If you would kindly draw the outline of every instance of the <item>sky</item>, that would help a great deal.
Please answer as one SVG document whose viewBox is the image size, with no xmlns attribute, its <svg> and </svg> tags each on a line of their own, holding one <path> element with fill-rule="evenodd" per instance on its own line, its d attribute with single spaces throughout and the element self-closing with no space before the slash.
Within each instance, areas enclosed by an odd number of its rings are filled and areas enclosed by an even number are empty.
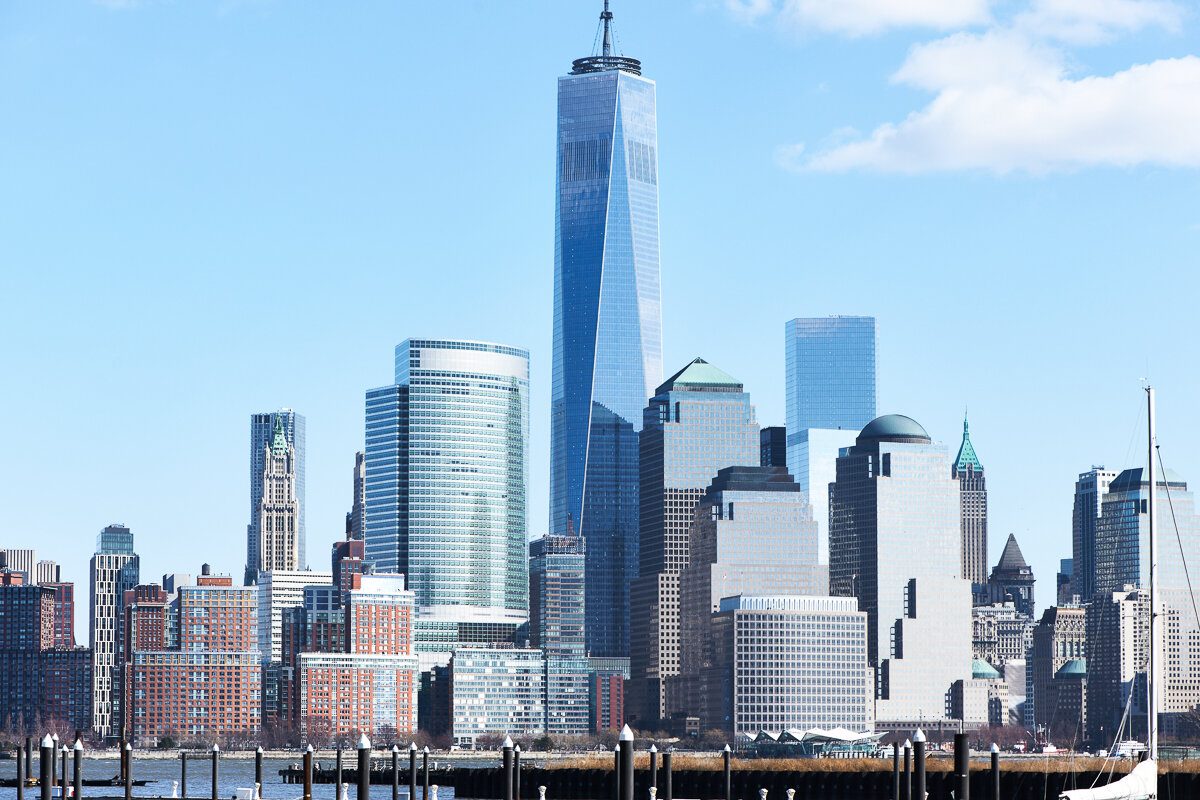
<svg viewBox="0 0 1200 800">
<path fill-rule="evenodd" d="M 133 528 L 145 581 L 207 563 L 240 577 L 249 511 L 249 414 L 290 406 L 307 416 L 307 534 L 310 565 L 321 570 L 351 502 L 353 454 L 362 447 L 364 390 L 391 383 L 393 346 L 408 337 L 476 338 L 529 348 L 532 357 L 529 534 L 542 534 L 547 523 L 556 79 L 594 48 L 599 0 L 305 3 L 276 0 L 11 0 L 0 5 L 0 401 L 0 546 L 34 546 L 83 588 L 97 532 L 114 521 Z M 1013 532 L 1037 575 L 1039 606 L 1051 601 L 1058 558 L 1069 557 L 1073 481 L 1094 463 L 1119 468 L 1144 464 L 1144 381 L 1157 386 L 1163 459 L 1186 478 L 1200 482 L 1195 323 L 1200 286 L 1200 17 L 1194 4 L 1164 0 L 613 0 L 619 48 L 657 82 L 665 373 L 699 355 L 745 382 L 763 425 L 784 423 L 784 323 L 793 317 L 864 313 L 878 317 L 879 413 L 908 413 L 955 452 L 965 409 L 989 483 L 991 563 Z"/>
</svg>

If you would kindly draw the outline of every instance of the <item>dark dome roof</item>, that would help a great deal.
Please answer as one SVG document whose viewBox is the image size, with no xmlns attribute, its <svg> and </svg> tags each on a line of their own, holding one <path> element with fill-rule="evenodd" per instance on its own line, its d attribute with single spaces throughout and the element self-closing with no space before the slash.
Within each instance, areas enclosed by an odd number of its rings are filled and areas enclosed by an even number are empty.
<svg viewBox="0 0 1200 800">
<path fill-rule="evenodd" d="M 879 416 L 864 427 L 857 438 L 857 444 L 882 441 L 916 443 L 930 443 L 931 439 L 923 427 L 910 417 L 896 414 Z"/>
</svg>

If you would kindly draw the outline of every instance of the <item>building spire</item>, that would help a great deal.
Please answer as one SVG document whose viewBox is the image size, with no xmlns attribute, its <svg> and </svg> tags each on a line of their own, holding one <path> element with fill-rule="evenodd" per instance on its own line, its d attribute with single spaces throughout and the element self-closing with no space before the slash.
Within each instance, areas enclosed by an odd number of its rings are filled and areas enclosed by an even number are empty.
<svg viewBox="0 0 1200 800">
<path fill-rule="evenodd" d="M 282 419 L 282 415 L 275 415 L 271 448 L 273 453 L 277 454 L 286 452 L 288 447 Z"/>
<path fill-rule="evenodd" d="M 602 52 L 602 56 L 611 56 L 612 48 L 611 32 L 610 28 L 613 15 L 609 8 L 609 0 L 604 0 L 604 8 L 600 17 L 603 27 Z"/>
<path fill-rule="evenodd" d="M 969 437 L 969 427 L 966 413 L 964 411 L 963 435 L 962 442 L 954 466 L 955 472 L 965 472 L 968 466 L 972 467 L 975 472 L 981 472 L 983 467 L 977 456 Z"/>
</svg>

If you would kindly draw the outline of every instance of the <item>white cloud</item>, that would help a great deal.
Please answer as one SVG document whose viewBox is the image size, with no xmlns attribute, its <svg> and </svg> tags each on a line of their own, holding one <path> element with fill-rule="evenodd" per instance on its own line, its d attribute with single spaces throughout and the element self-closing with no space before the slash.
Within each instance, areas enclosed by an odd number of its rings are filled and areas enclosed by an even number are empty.
<svg viewBox="0 0 1200 800">
<path fill-rule="evenodd" d="M 1094 44 L 1107 41 L 1124 32 L 1132 32 L 1155 27 L 1175 32 L 1182 22 L 1182 9 L 1170 0 L 1033 0 L 1028 10 L 1015 18 L 1014 26 L 1033 35 L 1051 38 L 1074 44 Z"/>
<path fill-rule="evenodd" d="M 959 33 L 945 38 L 913 47 L 904 63 L 892 77 L 893 82 L 935 92 L 949 88 L 967 89 L 998 85 L 1040 85 L 1056 81 L 1063 76 L 1065 69 L 1061 52 L 1008 30 L 996 29 L 982 34 Z"/>
<path fill-rule="evenodd" d="M 827 171 L 862 169 L 904 173 L 972 169 L 1004 173 L 1014 171 L 1041 172 L 1103 165 L 1130 166 L 1145 164 L 1200 168 L 1200 58 L 1193 56 L 1155 61 L 1109 75 L 1072 79 L 1053 73 L 1035 52 L 1022 67 L 1028 78 L 1016 81 L 982 80 L 980 70 L 968 70 L 956 77 L 955 66 L 969 59 L 971 44 L 961 39 L 956 46 L 945 41 L 917 49 L 895 78 L 938 91 L 933 101 L 901 122 L 879 126 L 869 137 L 826 149 L 803 163 L 803 169 Z M 997 43 L 984 36 L 975 41 L 981 59 L 996 52 Z"/>
<path fill-rule="evenodd" d="M 735 17 L 747 23 L 774 16 L 783 25 L 801 30 L 810 29 L 856 36 L 876 34 L 895 28 L 928 28 L 938 30 L 949 30 L 986 23 L 990 20 L 990 0 L 725 0 L 726 7 Z"/>
</svg>

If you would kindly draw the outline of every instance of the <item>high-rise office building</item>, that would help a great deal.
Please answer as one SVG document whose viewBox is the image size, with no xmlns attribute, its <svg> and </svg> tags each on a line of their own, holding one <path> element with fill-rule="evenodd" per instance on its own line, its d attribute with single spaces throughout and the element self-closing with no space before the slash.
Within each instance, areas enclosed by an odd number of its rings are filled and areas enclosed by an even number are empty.
<svg viewBox="0 0 1200 800">
<path fill-rule="evenodd" d="M 678 647 L 675 674 L 667 676 L 667 710 L 672 714 L 707 714 L 712 725 L 727 726 L 726 712 L 703 706 L 706 698 L 718 697 L 721 692 L 706 683 L 711 680 L 725 680 L 725 674 L 713 678 L 717 638 L 710 624 L 714 613 L 719 611 L 722 598 L 743 595 L 820 597 L 828 594 L 828 569 L 817 561 L 817 530 L 806 498 L 784 467 L 736 466 L 720 469 L 695 507 L 691 517 L 688 559 L 679 577 Z"/>
<path fill-rule="evenodd" d="M 1021 551 L 1014 534 L 1010 534 L 997 564 L 993 569 L 987 584 L 990 603 L 1013 603 L 1017 611 L 1031 618 L 1035 616 L 1036 610 L 1034 589 L 1036 581 L 1031 568 L 1026 562 Z"/>
<path fill-rule="evenodd" d="M 627 602 L 636 611 L 631 622 L 631 682 L 628 689 L 627 713 L 644 727 L 656 724 L 666 710 L 664 682 L 679 672 L 679 575 L 688 562 L 691 513 L 719 470 L 732 466 L 756 467 L 759 462 L 759 430 L 750 398 L 740 382 L 698 357 L 659 386 L 644 412 L 640 446 L 640 516 L 639 571 Z"/>
<path fill-rule="evenodd" d="M 120 734 L 122 716 L 121 703 L 124 695 L 121 668 L 124 658 L 122 628 L 124 592 L 140 583 L 140 559 L 134 551 L 134 537 L 129 528 L 119 524 L 105 526 L 98 536 L 96 551 L 90 561 L 90 613 L 89 642 L 93 660 L 92 719 L 93 729 L 103 737 L 112 737 Z"/>
<path fill-rule="evenodd" d="M 575 535 L 546 535 L 529 544 L 530 611 L 529 640 L 531 646 L 545 653 L 546 731 L 551 734 L 583 735 L 589 732 L 589 665 L 586 657 L 585 620 L 585 551 L 583 539 Z"/>
<path fill-rule="evenodd" d="M 956 458 L 952 466 L 952 477 L 960 482 L 961 531 L 962 543 L 962 577 L 979 587 L 988 581 L 987 530 L 988 515 L 986 481 L 983 467 L 970 440 L 968 422 L 964 416 L 962 441 Z"/>
<path fill-rule="evenodd" d="M 818 533 L 818 557 L 820 563 L 829 565 L 829 485 L 836 480 L 836 465 L 841 449 L 853 446 L 858 434 L 858 429 L 837 430 L 823 429 L 805 429 L 791 439 L 788 449 L 787 462 L 788 469 L 812 506 Z"/>
<path fill-rule="evenodd" d="M 786 428 L 782 426 L 771 426 L 760 429 L 760 466 L 772 466 L 787 467 L 786 432 Z"/>
<path fill-rule="evenodd" d="M 893 623 L 904 616 L 905 589 L 914 577 L 961 578 L 961 545 L 959 483 L 945 472 L 946 448 L 934 444 L 919 423 L 900 414 L 878 417 L 863 428 L 852 447 L 837 459 L 835 482 L 831 485 L 830 534 L 830 588 L 833 595 L 859 597 L 859 607 L 870 618 L 869 649 L 873 665 L 886 658 Z M 942 466 L 935 470 L 932 464 L 941 455 Z"/>
<path fill-rule="evenodd" d="M 526 505 L 529 417 L 529 352 L 499 344 L 470 341 L 409 339 L 396 347 L 395 385 L 366 392 L 366 481 L 365 558 L 379 572 L 405 574 L 417 602 L 416 648 L 424 667 L 448 662 L 450 652 L 460 643 L 488 643 L 508 639 L 527 620 Z"/>
<path fill-rule="evenodd" d="M 1116 470 L 1109 470 L 1102 466 L 1094 466 L 1088 471 L 1079 475 L 1075 485 L 1072 524 L 1072 594 L 1079 596 L 1083 602 L 1089 602 L 1096 592 L 1096 532 L 1097 522 L 1101 514 L 1101 504 L 1111 482 L 1118 474 Z"/>
<path fill-rule="evenodd" d="M 1073 559 L 1060 559 L 1060 567 L 1056 575 L 1056 589 L 1057 605 L 1063 605 L 1070 604 L 1074 597 Z"/>
<path fill-rule="evenodd" d="M 1147 590 L 1129 586 L 1106 597 L 1094 596 L 1086 612 L 1086 636 L 1088 736 L 1093 742 L 1111 744 L 1128 707 L 1129 711 L 1128 730 L 1144 732 L 1146 723 L 1146 691 L 1145 678 L 1149 652 L 1150 595 Z M 1163 639 L 1168 653 L 1178 648 L 1178 615 L 1172 614 L 1161 619 L 1166 622 Z M 1176 683 L 1179 677 L 1178 662 L 1167 658 L 1161 674 L 1165 685 Z"/>
<path fill-rule="evenodd" d="M 277 423 L 281 424 L 286 442 L 293 450 L 296 543 L 297 559 L 291 569 L 301 569 L 307 564 L 305 545 L 305 435 L 306 425 L 304 416 L 286 408 L 275 412 L 252 414 L 250 436 L 250 519 L 247 529 L 247 551 L 244 584 L 255 585 L 260 551 L 260 508 L 263 499 L 264 477 L 268 458 L 274 451 L 271 446 L 275 440 Z"/>
<path fill-rule="evenodd" d="M 347 512 L 345 531 L 348 539 L 357 540 L 363 539 L 363 518 L 365 502 L 365 480 L 366 476 L 365 453 L 360 451 L 355 454 L 355 463 L 353 475 L 353 497 L 351 511 Z"/>
<path fill-rule="evenodd" d="M 659 260 L 657 139 L 655 83 L 641 75 L 640 61 L 612 53 L 610 30 L 612 15 L 606 10 L 602 16 L 604 30 L 600 54 L 575 60 L 569 75 L 559 78 L 556 186 L 555 296 L 551 402 L 550 532 L 565 533 L 571 523 L 587 548 L 587 647 L 594 656 L 629 656 L 628 608 L 630 583 L 636 573 L 638 524 L 638 434 L 642 425 L 642 410 L 662 376 Z"/>
<path fill-rule="evenodd" d="M 859 430 L 876 416 L 876 322 L 873 317 L 855 316 L 832 316 L 821 318 L 797 318 L 786 323 L 785 336 L 786 371 L 786 427 L 790 444 L 801 431 L 812 428 Z"/>
<path fill-rule="evenodd" d="M 59 582 L 42 582 L 38 585 L 49 587 L 54 590 L 54 647 L 73 649 L 76 645 L 75 641 L 74 618 L 75 614 L 74 583 L 58 581 Z"/>
<path fill-rule="evenodd" d="M 296 493 L 297 463 L 295 447 L 287 440 L 282 417 L 275 416 L 272 441 L 265 445 L 262 456 L 263 470 L 260 477 L 259 505 L 256 511 L 256 525 L 258 550 L 251 567 L 255 575 L 268 571 L 297 571 L 302 568 L 299 532 L 299 501 Z"/>
<path fill-rule="evenodd" d="M 57 563 L 52 560 L 39 560 L 35 566 L 35 574 L 33 582 L 40 584 L 46 584 L 57 583 L 61 581 L 61 568 Z"/>
</svg>

